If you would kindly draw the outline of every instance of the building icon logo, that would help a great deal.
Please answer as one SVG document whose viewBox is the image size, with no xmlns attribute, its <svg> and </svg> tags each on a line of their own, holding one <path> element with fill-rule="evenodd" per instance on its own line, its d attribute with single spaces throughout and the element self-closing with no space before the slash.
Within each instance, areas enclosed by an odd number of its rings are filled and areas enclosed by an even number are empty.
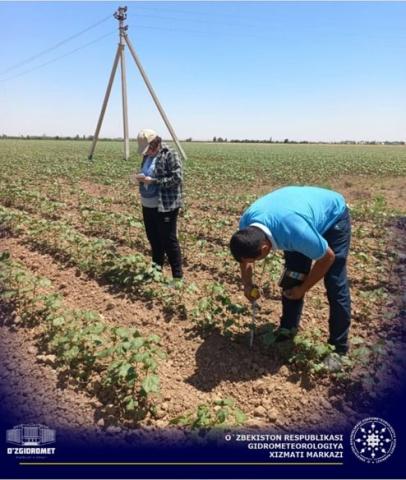
<svg viewBox="0 0 406 480">
<path fill-rule="evenodd" d="M 7 443 L 22 446 L 30 446 L 34 447 L 55 443 L 56 433 L 55 435 L 55 430 L 51 429 L 44 425 L 38 424 L 21 424 L 23 425 L 18 425 L 6 431 L 6 439 Z"/>
<path fill-rule="evenodd" d="M 392 454 L 396 446 L 396 435 L 391 425 L 383 419 L 375 417 L 370 417 L 359 422 L 352 430 L 350 440 L 352 450 L 355 455 L 361 460 L 368 463 L 379 463 L 388 459 Z"/>
</svg>

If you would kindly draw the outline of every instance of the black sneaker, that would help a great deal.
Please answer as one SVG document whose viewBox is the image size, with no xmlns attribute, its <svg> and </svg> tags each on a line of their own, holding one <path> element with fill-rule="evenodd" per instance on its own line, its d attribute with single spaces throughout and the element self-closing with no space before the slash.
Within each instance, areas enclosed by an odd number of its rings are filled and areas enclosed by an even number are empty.
<svg viewBox="0 0 406 480">
<path fill-rule="evenodd" d="M 279 327 L 280 328 L 276 329 L 274 333 L 275 337 L 275 343 L 279 343 L 284 342 L 290 340 L 292 340 L 296 334 L 296 330 L 294 329 L 290 330 L 285 328 Z"/>
</svg>

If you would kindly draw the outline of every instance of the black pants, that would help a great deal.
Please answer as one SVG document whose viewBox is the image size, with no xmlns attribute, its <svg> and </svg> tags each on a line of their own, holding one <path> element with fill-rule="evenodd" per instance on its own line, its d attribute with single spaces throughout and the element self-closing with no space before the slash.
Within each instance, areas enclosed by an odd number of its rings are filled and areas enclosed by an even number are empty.
<svg viewBox="0 0 406 480">
<path fill-rule="evenodd" d="M 163 267 L 166 253 L 172 272 L 173 278 L 182 278 L 183 274 L 182 269 L 182 263 L 181 252 L 177 236 L 177 220 L 179 209 L 176 209 L 170 212 L 158 212 L 158 208 L 149 208 L 143 207 L 143 218 L 147 237 L 151 246 L 153 263 Z"/>
</svg>

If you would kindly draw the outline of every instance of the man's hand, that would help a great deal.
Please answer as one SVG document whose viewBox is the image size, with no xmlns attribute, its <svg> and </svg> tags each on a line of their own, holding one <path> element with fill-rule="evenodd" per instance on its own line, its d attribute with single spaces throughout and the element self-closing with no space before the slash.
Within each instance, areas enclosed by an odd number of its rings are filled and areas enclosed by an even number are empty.
<svg viewBox="0 0 406 480">
<path fill-rule="evenodd" d="M 301 285 L 283 291 L 283 295 L 287 298 L 291 300 L 299 300 L 303 298 L 306 292 L 306 291 Z"/>
<path fill-rule="evenodd" d="M 244 294 L 247 299 L 251 302 L 253 302 L 259 299 L 261 295 L 259 289 L 253 285 L 251 284 L 249 285 L 244 285 Z"/>
<path fill-rule="evenodd" d="M 253 283 L 253 262 L 249 261 L 241 261 L 240 264 L 242 282 L 244 287 L 244 294 L 247 299 L 251 302 L 253 302 L 260 298 L 260 292 L 258 288 Z"/>
<path fill-rule="evenodd" d="M 320 259 L 315 262 L 309 273 L 306 277 L 303 283 L 297 287 L 288 290 L 283 294 L 288 298 L 293 300 L 297 300 L 303 297 L 305 293 L 311 289 L 315 284 L 323 278 L 333 264 L 335 260 L 335 254 L 332 249 L 328 247 L 325 255 Z"/>
</svg>

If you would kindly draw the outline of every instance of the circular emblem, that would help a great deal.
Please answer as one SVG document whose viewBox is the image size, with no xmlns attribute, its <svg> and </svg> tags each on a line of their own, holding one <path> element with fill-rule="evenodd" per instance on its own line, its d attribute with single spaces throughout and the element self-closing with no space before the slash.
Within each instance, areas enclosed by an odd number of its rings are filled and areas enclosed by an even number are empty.
<svg viewBox="0 0 406 480">
<path fill-rule="evenodd" d="M 379 463 L 385 461 L 394 451 L 396 444 L 396 436 L 394 431 L 390 424 L 381 418 L 371 417 L 361 421 L 352 429 L 350 440 L 352 450 L 357 457 L 361 460 L 368 463 Z"/>
</svg>

